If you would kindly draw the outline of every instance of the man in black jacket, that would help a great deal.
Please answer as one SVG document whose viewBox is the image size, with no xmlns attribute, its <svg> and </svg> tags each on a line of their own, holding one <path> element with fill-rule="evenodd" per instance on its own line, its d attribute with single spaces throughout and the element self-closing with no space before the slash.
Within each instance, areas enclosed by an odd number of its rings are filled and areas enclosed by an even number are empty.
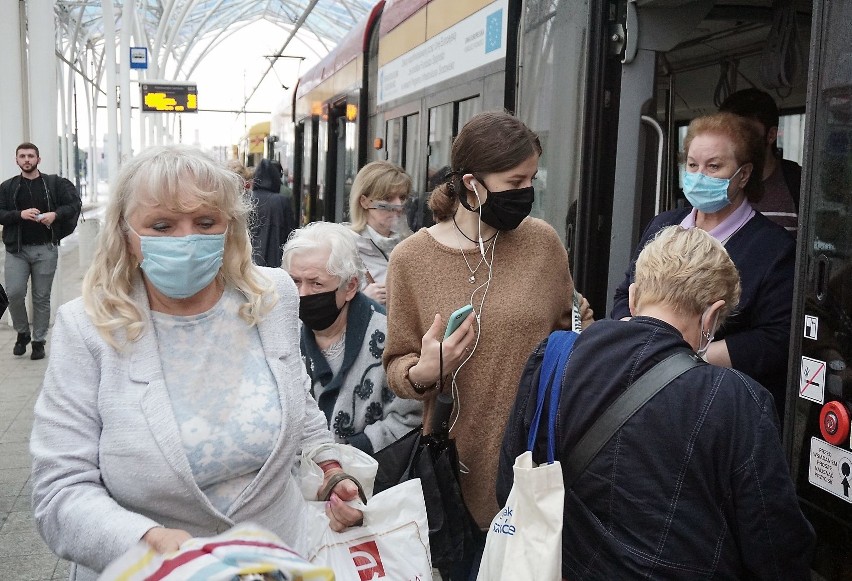
<svg viewBox="0 0 852 581">
<path fill-rule="evenodd" d="M 250 229 L 254 261 L 257 265 L 277 268 L 281 266 L 283 245 L 296 225 L 291 201 L 280 194 L 282 173 L 278 164 L 277 168 L 272 161 L 263 158 L 255 169 L 251 194 L 253 212 Z"/>
<path fill-rule="evenodd" d="M 34 144 L 26 142 L 16 148 L 16 162 L 22 173 L 0 184 L 0 223 L 3 227 L 3 241 L 6 247 L 5 272 L 6 288 L 13 325 L 18 334 L 13 350 L 14 355 L 20 356 L 25 353 L 27 344 L 32 341 L 31 360 L 43 359 L 50 317 L 51 288 L 58 261 L 58 243 L 63 234 L 71 230 L 63 226 L 67 223 L 75 222 L 80 213 L 80 200 L 73 185 L 69 180 L 38 172 L 39 150 Z M 32 278 L 32 299 L 33 307 L 32 334 L 25 303 L 28 282 Z"/>
</svg>

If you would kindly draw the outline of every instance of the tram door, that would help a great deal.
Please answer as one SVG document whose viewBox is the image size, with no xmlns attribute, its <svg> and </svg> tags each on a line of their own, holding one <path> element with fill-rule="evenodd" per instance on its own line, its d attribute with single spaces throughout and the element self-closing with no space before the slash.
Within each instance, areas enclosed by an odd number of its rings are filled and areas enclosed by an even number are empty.
<svg viewBox="0 0 852 581">
<path fill-rule="evenodd" d="M 817 548 L 813 565 L 814 579 L 852 580 L 852 448 L 850 438 L 850 416 L 852 412 L 852 235 L 849 225 L 852 220 L 852 55 L 848 40 L 852 34 L 852 2 L 818 2 L 813 14 L 811 68 L 800 218 L 802 226 L 798 240 L 797 298 L 793 314 L 793 333 L 785 439 L 791 453 L 791 466 L 803 510 L 817 532 Z"/>
</svg>

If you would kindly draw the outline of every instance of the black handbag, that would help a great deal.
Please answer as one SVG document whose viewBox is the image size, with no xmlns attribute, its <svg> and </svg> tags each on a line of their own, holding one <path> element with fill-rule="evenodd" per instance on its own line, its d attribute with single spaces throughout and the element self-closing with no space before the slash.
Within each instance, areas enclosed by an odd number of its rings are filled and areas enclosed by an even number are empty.
<svg viewBox="0 0 852 581">
<path fill-rule="evenodd" d="M 483 535 L 464 502 L 459 479 L 459 461 L 455 442 L 449 436 L 449 426 L 453 405 L 452 395 L 448 393 L 438 393 L 429 434 L 424 434 L 422 428 L 416 428 L 397 441 L 372 454 L 379 464 L 374 486 L 374 493 L 378 493 L 402 482 L 415 478 L 421 478 L 429 528 L 431 556 L 433 567 L 446 571 L 455 565 L 469 560 L 478 541 Z"/>
</svg>

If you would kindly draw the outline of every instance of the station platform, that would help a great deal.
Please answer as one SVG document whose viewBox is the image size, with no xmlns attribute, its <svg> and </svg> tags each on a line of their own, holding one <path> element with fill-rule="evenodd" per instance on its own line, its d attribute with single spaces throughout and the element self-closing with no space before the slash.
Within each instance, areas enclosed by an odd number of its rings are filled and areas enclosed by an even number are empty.
<svg viewBox="0 0 852 581">
<path fill-rule="evenodd" d="M 33 408 L 41 386 L 51 349 L 50 336 L 47 343 L 48 358 L 38 361 L 30 361 L 28 348 L 26 356 L 16 357 L 11 353 L 17 334 L 8 323 L 8 312 L 0 322 L 0 579 L 14 579 L 18 581 L 44 581 L 69 578 L 69 563 L 56 557 L 45 544 L 38 533 L 32 516 L 30 472 L 31 460 L 28 448 L 33 418 Z M 59 260 L 51 307 L 57 306 L 80 296 L 82 279 L 86 269 L 80 265 L 78 231 L 60 244 Z M 4 279 L 5 249 L 0 243 L 0 280 Z M 84 216 L 94 217 L 102 210 L 96 206 L 84 208 Z"/>
</svg>

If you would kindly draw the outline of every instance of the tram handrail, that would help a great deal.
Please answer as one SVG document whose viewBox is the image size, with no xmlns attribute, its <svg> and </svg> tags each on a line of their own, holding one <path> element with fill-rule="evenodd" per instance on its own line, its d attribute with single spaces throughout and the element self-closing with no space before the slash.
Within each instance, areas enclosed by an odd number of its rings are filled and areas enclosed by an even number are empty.
<svg viewBox="0 0 852 581">
<path fill-rule="evenodd" d="M 656 186 L 655 209 L 654 215 L 659 214 L 662 210 L 661 205 L 662 183 L 662 172 L 664 149 L 664 134 L 661 126 L 657 120 L 649 116 L 643 115 L 640 117 L 641 121 L 649 125 L 656 131 L 658 138 L 658 154 L 657 165 Z"/>
</svg>

